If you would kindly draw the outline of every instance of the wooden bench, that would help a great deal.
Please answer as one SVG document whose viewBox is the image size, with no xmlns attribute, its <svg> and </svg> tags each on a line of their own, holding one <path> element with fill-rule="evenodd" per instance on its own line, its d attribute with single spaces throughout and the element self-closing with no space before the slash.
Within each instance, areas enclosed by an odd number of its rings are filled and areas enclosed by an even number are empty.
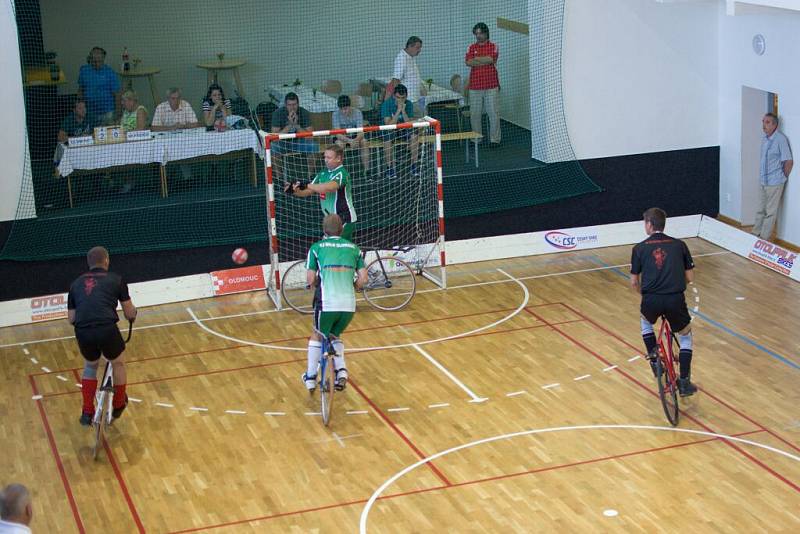
<svg viewBox="0 0 800 534">
<path fill-rule="evenodd" d="M 465 141 L 465 161 L 470 162 L 470 141 L 474 146 L 474 158 L 475 168 L 479 167 L 479 143 L 483 136 L 473 131 L 468 131 L 464 132 L 457 132 L 441 134 L 440 137 L 442 143 L 453 141 Z M 369 139 L 368 146 L 371 148 L 381 148 L 383 145 L 383 141 L 377 138 Z M 435 143 L 435 135 L 424 135 L 420 137 L 420 143 Z M 396 141 L 395 144 L 405 144 L 408 142 L 402 141 Z"/>
</svg>

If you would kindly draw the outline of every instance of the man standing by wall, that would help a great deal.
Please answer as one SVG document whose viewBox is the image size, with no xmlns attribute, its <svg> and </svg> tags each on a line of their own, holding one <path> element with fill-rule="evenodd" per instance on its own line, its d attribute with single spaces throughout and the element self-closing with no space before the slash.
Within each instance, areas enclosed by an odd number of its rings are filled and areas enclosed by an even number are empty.
<svg viewBox="0 0 800 534">
<path fill-rule="evenodd" d="M 407 41 L 405 48 L 398 53 L 394 61 L 393 74 L 387 92 L 387 99 L 391 98 L 395 85 L 402 84 L 407 88 L 408 94 L 408 99 L 414 106 L 414 110 L 415 116 L 424 116 L 425 104 L 424 95 L 426 94 L 422 82 L 418 67 L 416 63 L 416 57 L 420 54 L 422 47 L 422 40 L 416 36 L 411 36 Z"/>
<path fill-rule="evenodd" d="M 490 128 L 490 148 L 496 147 L 500 144 L 501 136 L 499 113 L 499 94 L 500 86 L 496 64 L 499 54 L 497 45 L 489 40 L 489 29 L 485 23 L 479 22 L 473 28 L 473 33 L 477 41 L 470 45 L 465 57 L 465 64 L 471 68 L 468 87 L 470 99 L 471 125 L 474 132 L 482 134 L 482 116 L 484 108 L 488 116 Z"/>
<path fill-rule="evenodd" d="M 752 233 L 765 240 L 769 240 L 773 231 L 784 187 L 793 166 L 792 154 L 786 136 L 777 130 L 779 122 L 778 117 L 772 113 L 766 113 L 762 120 L 762 128 L 765 134 L 762 140 L 760 155 L 760 198 Z"/>
</svg>

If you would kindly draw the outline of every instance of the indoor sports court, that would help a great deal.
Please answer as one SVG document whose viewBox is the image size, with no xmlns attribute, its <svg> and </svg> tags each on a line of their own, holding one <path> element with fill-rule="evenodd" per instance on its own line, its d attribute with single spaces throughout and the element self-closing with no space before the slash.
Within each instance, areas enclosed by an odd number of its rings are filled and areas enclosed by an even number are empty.
<svg viewBox="0 0 800 534">
<path fill-rule="evenodd" d="M 158 532 L 371 531 L 505 531 L 556 530 L 649 531 L 683 529 L 792 531 L 797 522 L 800 423 L 796 410 L 797 343 L 791 328 L 800 319 L 791 304 L 798 295 L 797 284 L 700 238 L 688 241 L 696 261 L 699 308 L 694 314 L 696 349 L 694 379 L 702 391 L 681 402 L 681 421 L 675 429 L 666 422 L 636 329 L 638 300 L 627 284 L 628 246 L 462 265 L 448 269 L 448 290 L 421 284 L 410 306 L 399 312 L 376 312 L 362 302 L 346 338 L 351 380 L 347 389 L 337 396 L 330 428 L 321 425 L 318 398 L 309 396 L 297 379 L 304 369 L 308 316 L 264 309 L 263 292 L 156 307 L 140 317 L 128 349 L 131 406 L 127 415 L 111 428 L 99 461 L 91 461 L 91 434 L 74 423 L 80 395 L 75 383 L 82 364 L 66 324 L 50 323 L 4 330 L 3 361 L 6 449 L 28 479 L 38 481 L 38 496 L 51 508 L 38 527 L 46 531 Z"/>
<path fill-rule="evenodd" d="M 800 342 L 795 332 L 800 322 L 800 188 L 792 152 L 800 143 L 800 75 L 791 67 L 800 55 L 800 7 L 786 0 L 494 0 L 377 2 L 175 1 L 0 0 L 0 100 L 5 101 L 0 151 L 0 533 L 113 533 L 410 532 L 800 532 Z"/>
</svg>

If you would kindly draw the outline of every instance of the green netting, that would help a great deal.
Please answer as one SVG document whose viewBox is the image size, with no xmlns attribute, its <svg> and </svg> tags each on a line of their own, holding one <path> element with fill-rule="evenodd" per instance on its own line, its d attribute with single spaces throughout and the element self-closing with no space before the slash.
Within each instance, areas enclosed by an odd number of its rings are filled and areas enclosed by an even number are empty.
<svg viewBox="0 0 800 534">
<path fill-rule="evenodd" d="M 427 94 L 425 113 L 440 120 L 443 134 L 470 133 L 474 105 L 458 84 L 471 74 L 464 55 L 475 39 L 471 30 L 477 22 L 485 22 L 498 49 L 500 145 L 489 147 L 490 117 L 482 115 L 478 169 L 464 157 L 467 140 L 446 140 L 443 146 L 445 213 L 450 218 L 529 206 L 599 190 L 574 159 L 564 120 L 560 72 L 563 2 L 480 1 L 436 2 L 412 0 L 399 4 L 347 0 L 328 5 L 308 1 L 286 2 L 255 0 L 224 1 L 119 2 L 40 0 L 13 1 L 18 27 L 26 107 L 29 162 L 22 176 L 6 177 L 22 182 L 15 222 L 0 259 L 33 260 L 82 255 L 90 247 L 101 243 L 117 254 L 237 243 L 267 239 L 267 213 L 262 151 L 254 128 L 270 128 L 273 112 L 288 89 L 297 92 L 317 129 L 329 126 L 337 95 L 347 94 L 369 124 L 380 124 L 381 86 L 392 77 L 395 60 L 412 34 L 422 38 L 423 47 L 416 60 Z M 89 128 L 93 146 L 70 145 L 57 154 L 60 128 L 81 128 L 64 122 L 75 110 L 81 80 L 92 124 L 120 125 L 119 113 L 127 105 L 129 127 L 151 129 L 149 139 L 97 145 L 96 130 Z M 378 146 L 371 149 L 368 171 L 355 150 L 347 157 L 359 170 L 356 185 L 361 223 L 370 228 L 391 227 L 394 215 L 383 213 L 376 198 L 404 186 L 387 174 Z M 156 106 L 168 99 L 168 88 L 181 88 L 181 98 L 193 108 L 201 127 L 157 134 L 153 125 Z M 121 104 L 112 101 L 110 114 L 85 80 L 97 77 L 101 65 L 109 66 L 123 91 L 129 86 L 135 92 Z M 215 76 L 231 106 L 225 131 L 219 121 L 211 120 L 211 131 L 206 131 L 203 101 Z M 529 35 L 517 30 L 530 25 Z M 317 225 L 312 215 L 306 223 Z"/>
</svg>

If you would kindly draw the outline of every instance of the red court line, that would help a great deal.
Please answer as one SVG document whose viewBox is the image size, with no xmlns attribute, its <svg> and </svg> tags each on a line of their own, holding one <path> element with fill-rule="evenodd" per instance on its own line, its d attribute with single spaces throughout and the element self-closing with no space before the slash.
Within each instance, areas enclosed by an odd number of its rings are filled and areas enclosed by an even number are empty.
<svg viewBox="0 0 800 534">
<path fill-rule="evenodd" d="M 750 454 L 734 443 L 726 442 L 726 444 L 774 476 L 800 493 L 800 486 L 791 481 L 767 465 Z M 551 327 L 558 333 L 606 365 L 612 365 L 609 361 L 575 338 L 562 330 L 555 324 Z M 618 367 L 613 370 L 637 385 L 645 391 L 658 398 L 658 394 L 628 373 Z M 708 432 L 714 432 L 714 430 L 697 419 L 681 410 L 684 416 Z M 547 322 L 535 313 L 526 308 L 526 311 L 541 321 Z M 592 321 L 587 319 L 589 323 L 595 325 Z M 583 316 L 578 311 L 578 316 Z"/>
<path fill-rule="evenodd" d="M 401 497 L 452 489 L 472 485 L 529 475 L 615 460 L 657 452 L 708 443 L 715 441 L 724 441 L 720 438 L 706 438 L 703 439 L 635 451 L 586 460 L 562 464 L 468 481 L 445 486 L 438 486 L 385 495 L 378 497 L 378 501 L 394 499 Z M 173 531 L 167 534 L 184 534 L 233 526 L 253 522 L 270 520 L 284 517 L 309 513 L 367 503 L 369 499 L 359 499 L 304 509 L 261 516 L 245 519 L 177 531 Z M 763 432 L 762 428 L 732 435 L 732 437 L 740 437 Z"/>
<path fill-rule="evenodd" d="M 42 402 L 36 401 L 42 421 L 59 474 L 66 493 L 69 504 L 79 532 L 85 534 L 86 531 L 83 524 L 63 465 L 61 461 L 57 446 Z M 29 377 L 34 396 L 38 394 L 34 376 Z"/>
<path fill-rule="evenodd" d="M 130 495 L 121 472 L 112 451 L 105 437 L 103 439 L 103 445 L 113 470 L 124 496 L 126 502 L 139 532 L 143 534 L 145 530 L 133 501 Z"/>
<path fill-rule="evenodd" d="M 362 390 L 354 381 L 348 379 L 348 382 L 358 393 L 372 408 L 396 434 L 400 436 L 405 443 L 415 452 L 420 460 L 427 457 L 395 424 Z M 453 485 L 449 480 L 432 462 L 428 462 L 427 464 L 437 477 L 447 486 Z"/>
<path fill-rule="evenodd" d="M 708 391 L 706 388 L 700 388 L 702 392 L 718 403 L 724 406 L 734 413 L 765 431 L 775 438 L 792 448 L 796 451 L 800 452 L 800 447 L 790 442 L 768 428 Z M 573 308 L 568 303 L 559 303 L 580 317 L 615 339 L 639 352 L 640 349 L 630 343 L 615 333 L 607 329 L 579 311 Z"/>
<path fill-rule="evenodd" d="M 205 371 L 152 379 L 135 382 L 129 382 L 128 385 L 140 385 L 201 376 L 205 376 L 224 373 L 296 363 L 301 362 L 306 362 L 305 357 L 296 359 L 265 363 L 233 368 L 228 368 L 210 371 Z M 454 341 L 474 337 L 511 333 L 526 330 L 549 327 L 553 325 L 558 325 L 574 323 L 583 321 L 583 319 L 576 319 L 556 323 L 544 324 L 539 324 L 509 329 L 475 333 L 448 340 L 446 341 Z M 80 391 L 69 390 L 42 395 L 45 399 L 67 395 L 71 395 L 78 394 Z M 351 357 L 372 352 L 374 350 L 356 352 L 351 354 Z M 72 369 L 73 373 L 77 373 L 77 369 Z M 32 376 L 41 376 L 41 374 L 37 374 Z"/>
</svg>

